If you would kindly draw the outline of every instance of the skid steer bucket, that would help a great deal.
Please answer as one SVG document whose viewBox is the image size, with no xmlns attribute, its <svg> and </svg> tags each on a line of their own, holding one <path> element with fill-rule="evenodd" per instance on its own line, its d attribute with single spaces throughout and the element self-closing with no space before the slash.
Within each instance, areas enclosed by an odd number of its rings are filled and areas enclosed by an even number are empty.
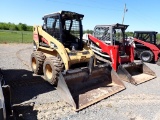
<svg viewBox="0 0 160 120">
<path fill-rule="evenodd" d="M 87 67 L 85 68 L 70 70 L 69 70 L 65 73 L 63 72 L 59 74 L 59 79 L 57 88 L 59 95 L 60 96 L 68 103 L 74 107 L 76 111 L 77 111 L 84 108 L 101 100 L 118 92 L 124 89 L 126 89 L 125 88 L 124 84 L 120 81 L 118 75 L 117 77 L 117 73 L 112 70 L 109 66 L 104 65 L 101 65 L 93 67 L 91 71 Z"/>
<path fill-rule="evenodd" d="M 124 64 L 119 66 L 117 73 L 122 80 L 129 82 L 133 84 L 137 85 L 152 79 L 156 77 L 155 73 L 146 65 L 140 61 L 139 61 L 137 62 L 136 62 L 128 64 Z"/>
</svg>

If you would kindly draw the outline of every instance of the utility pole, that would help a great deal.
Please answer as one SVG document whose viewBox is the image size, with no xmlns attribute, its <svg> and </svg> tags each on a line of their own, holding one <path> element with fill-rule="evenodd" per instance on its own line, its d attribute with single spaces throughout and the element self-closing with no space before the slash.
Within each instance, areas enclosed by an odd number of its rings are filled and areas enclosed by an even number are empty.
<svg viewBox="0 0 160 120">
<path fill-rule="evenodd" d="M 125 13 L 129 10 L 127 9 L 126 8 L 126 4 L 125 2 L 124 11 L 122 22 L 122 25 L 124 23 Z"/>
</svg>

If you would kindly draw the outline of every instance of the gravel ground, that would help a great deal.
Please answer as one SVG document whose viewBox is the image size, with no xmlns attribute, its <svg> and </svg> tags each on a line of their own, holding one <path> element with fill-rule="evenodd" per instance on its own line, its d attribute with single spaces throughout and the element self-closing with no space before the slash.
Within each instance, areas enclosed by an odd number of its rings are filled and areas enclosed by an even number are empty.
<svg viewBox="0 0 160 120">
<path fill-rule="evenodd" d="M 16 116 L 20 119 L 29 120 L 49 120 L 56 119 L 69 120 L 67 119 L 76 120 L 96 120 L 94 119 L 103 120 L 160 120 L 160 81 L 160 77 L 159 70 L 160 72 L 160 67 L 155 64 L 146 64 L 157 74 L 157 78 L 139 85 L 135 86 L 124 81 L 125 87 L 126 85 L 126 90 L 125 90 L 105 99 L 78 112 L 73 111 L 72 107 L 68 104 L 63 101 L 58 95 L 56 89 L 45 81 L 44 80 L 43 76 L 37 76 L 32 74 L 30 66 L 30 56 L 32 52 L 32 44 L 0 44 L 0 67 L 4 71 L 2 71 L 7 84 L 11 85 L 12 101 L 13 107 L 15 111 Z"/>
</svg>

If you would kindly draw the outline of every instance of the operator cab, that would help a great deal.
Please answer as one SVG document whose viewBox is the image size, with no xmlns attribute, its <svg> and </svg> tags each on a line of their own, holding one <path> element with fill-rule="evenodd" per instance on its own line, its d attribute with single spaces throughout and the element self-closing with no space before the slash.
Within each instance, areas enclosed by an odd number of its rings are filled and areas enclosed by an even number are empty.
<svg viewBox="0 0 160 120">
<path fill-rule="evenodd" d="M 61 11 L 56 13 L 45 15 L 43 18 L 44 22 L 43 27 L 44 30 L 56 39 L 60 41 L 65 47 L 70 49 L 71 50 L 82 50 L 83 46 L 82 41 L 82 22 L 81 22 L 84 16 L 84 15 L 73 12 L 67 11 Z"/>
<path fill-rule="evenodd" d="M 125 30 L 127 29 L 128 25 L 119 24 L 117 23 L 118 24 L 108 25 L 99 25 L 95 26 L 93 35 L 100 40 L 104 41 L 106 44 L 115 45 L 124 44 L 125 38 Z"/>
<path fill-rule="evenodd" d="M 93 36 L 94 36 L 100 40 L 106 43 L 107 44 L 112 46 L 113 45 L 118 45 L 119 47 L 119 52 L 121 56 L 126 55 L 125 43 L 126 45 L 127 41 L 125 39 L 125 31 L 129 25 L 118 24 L 117 22 L 117 24 L 109 25 L 99 25 L 95 26 Z M 94 46 L 93 43 L 92 46 Z"/>
<path fill-rule="evenodd" d="M 157 32 L 155 31 L 134 31 L 133 37 L 146 42 L 152 43 L 152 44 L 156 45 L 156 36 Z M 135 43 L 136 43 L 136 42 L 135 41 Z"/>
</svg>

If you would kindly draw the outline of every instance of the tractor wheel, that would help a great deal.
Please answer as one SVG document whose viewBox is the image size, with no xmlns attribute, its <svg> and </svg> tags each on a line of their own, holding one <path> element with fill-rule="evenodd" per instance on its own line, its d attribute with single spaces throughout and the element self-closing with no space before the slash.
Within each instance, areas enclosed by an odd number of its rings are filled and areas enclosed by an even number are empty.
<svg viewBox="0 0 160 120">
<path fill-rule="evenodd" d="M 150 51 L 143 51 L 142 53 L 141 51 L 140 58 L 143 62 L 151 62 L 153 59 L 153 53 Z"/>
<path fill-rule="evenodd" d="M 32 71 L 36 74 L 40 75 L 43 74 L 43 62 L 44 64 L 45 57 L 43 53 L 39 51 L 36 51 L 32 53 L 31 56 L 31 65 Z"/>
<path fill-rule="evenodd" d="M 56 85 L 58 80 L 57 79 L 58 76 L 60 71 L 62 71 L 63 67 L 64 66 L 62 61 L 61 58 L 60 58 L 53 56 L 54 57 L 47 58 L 44 63 L 43 68 L 44 75 L 46 80 L 51 84 L 54 85 L 52 84 Z"/>
</svg>

